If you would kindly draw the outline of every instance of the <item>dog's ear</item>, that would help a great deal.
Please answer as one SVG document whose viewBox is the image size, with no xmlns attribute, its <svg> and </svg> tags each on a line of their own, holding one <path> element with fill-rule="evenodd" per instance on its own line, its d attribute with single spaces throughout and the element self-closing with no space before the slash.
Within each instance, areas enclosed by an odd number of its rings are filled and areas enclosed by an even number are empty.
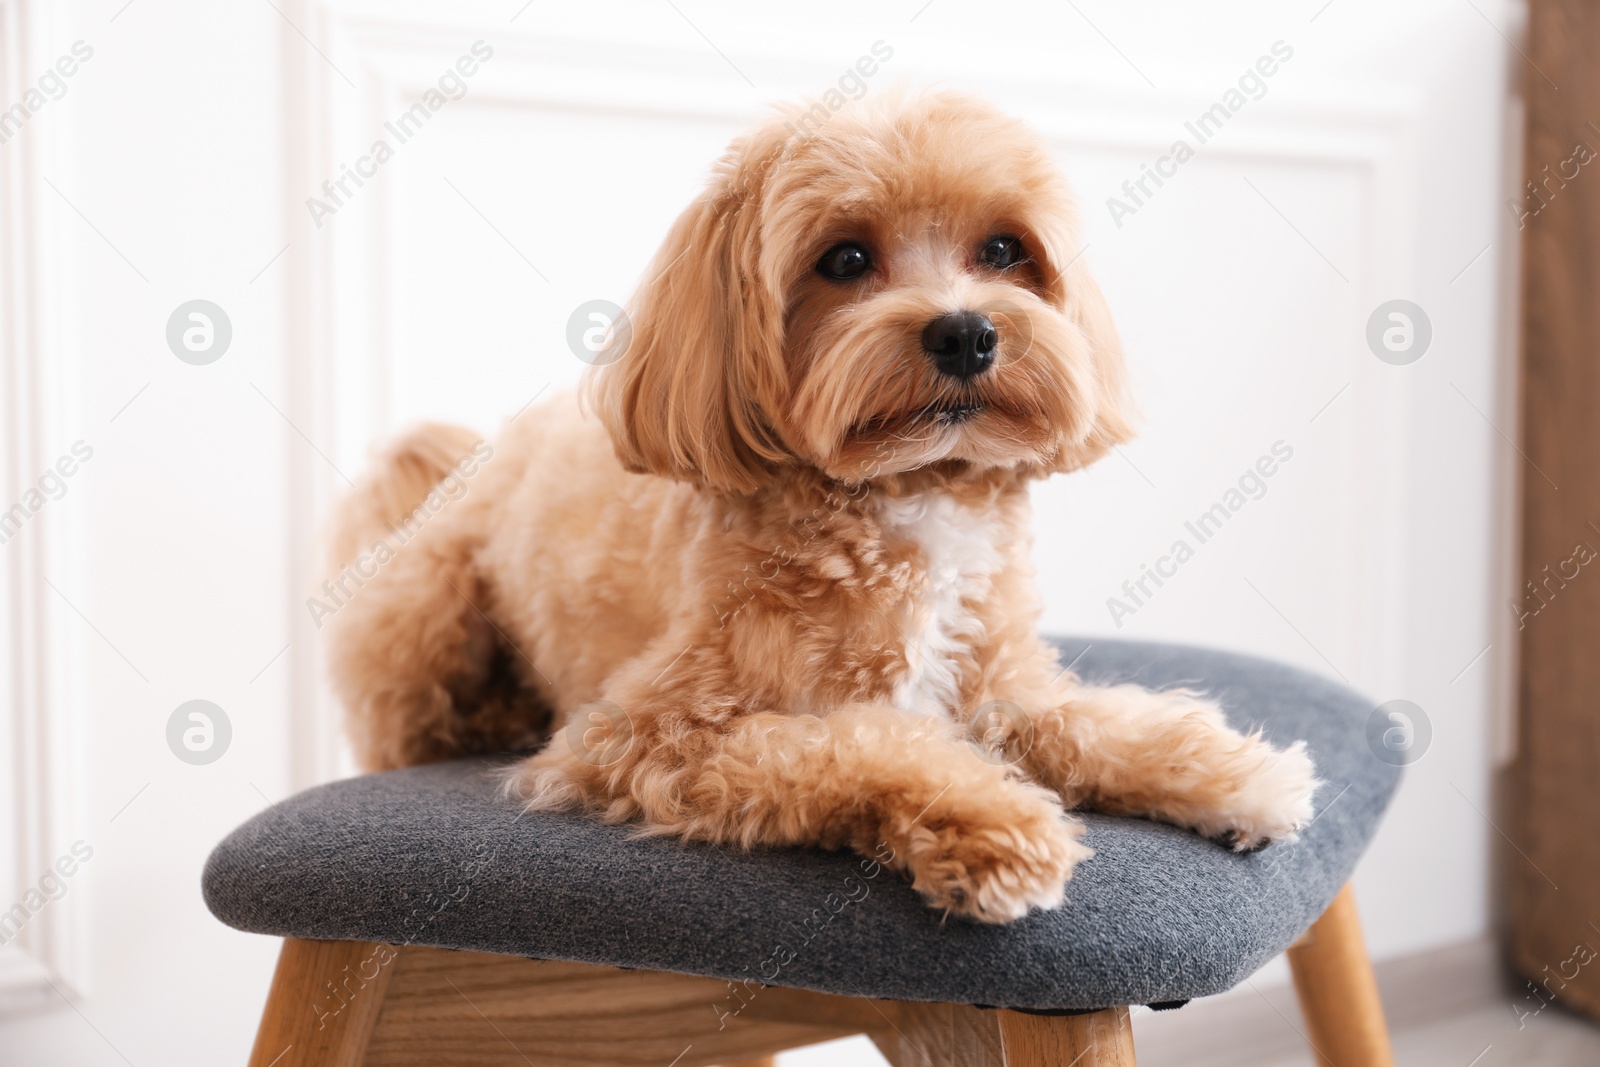
<svg viewBox="0 0 1600 1067">
<path fill-rule="evenodd" d="M 586 385 L 588 401 L 609 430 L 618 458 L 627 469 L 689 481 L 717 491 L 735 493 L 753 491 L 786 455 L 763 413 L 762 399 L 774 397 L 773 377 L 781 371 L 781 291 L 763 278 L 759 257 L 760 169 L 748 163 L 749 146 L 741 141 L 722 162 L 708 192 L 683 212 L 668 233 L 629 309 L 631 337 L 617 360 L 601 367 Z"/>
<path fill-rule="evenodd" d="M 1070 199 L 1062 191 L 1058 209 L 1048 213 L 1048 219 L 1035 227 L 1045 299 L 1076 325 L 1088 350 L 1094 388 L 1077 400 L 1093 406 L 1088 415 L 1088 431 L 1064 440 L 1050 471 L 1065 472 L 1085 467 L 1133 436 L 1134 409 L 1127 387 L 1127 374 L 1121 343 L 1108 303 L 1083 258 Z"/>
<path fill-rule="evenodd" d="M 1126 367 L 1119 335 L 1108 304 L 1097 282 L 1080 257 L 1066 272 L 1064 310 L 1083 333 L 1092 350 L 1097 399 L 1090 432 L 1081 444 L 1063 450 L 1068 469 L 1080 468 L 1101 457 L 1115 445 L 1129 441 L 1133 435 L 1133 404 L 1128 392 Z"/>
</svg>

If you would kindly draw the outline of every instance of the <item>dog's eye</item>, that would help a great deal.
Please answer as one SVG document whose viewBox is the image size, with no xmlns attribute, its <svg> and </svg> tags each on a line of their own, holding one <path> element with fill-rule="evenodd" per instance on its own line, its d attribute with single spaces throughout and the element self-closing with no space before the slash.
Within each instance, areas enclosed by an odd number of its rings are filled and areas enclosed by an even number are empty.
<svg viewBox="0 0 1600 1067">
<path fill-rule="evenodd" d="M 817 270 L 826 277 L 838 281 L 852 280 L 864 274 L 872 265 L 867 251 L 859 244 L 847 242 L 835 246 L 827 251 L 822 257 L 817 266 Z"/>
<path fill-rule="evenodd" d="M 1022 243 L 1018 238 L 1011 236 L 995 236 L 988 239 L 980 250 L 979 257 L 982 262 L 1001 270 L 1009 269 L 1025 259 Z"/>
</svg>

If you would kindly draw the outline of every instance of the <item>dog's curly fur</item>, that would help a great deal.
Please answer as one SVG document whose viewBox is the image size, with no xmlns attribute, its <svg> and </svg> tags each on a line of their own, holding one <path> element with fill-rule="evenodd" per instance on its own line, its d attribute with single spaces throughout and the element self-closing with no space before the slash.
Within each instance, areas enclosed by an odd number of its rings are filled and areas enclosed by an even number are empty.
<svg viewBox="0 0 1600 1067">
<path fill-rule="evenodd" d="M 1229 728 L 1216 705 L 1192 693 L 1082 685 L 1039 638 L 1029 555 L 1028 482 L 1088 464 L 1128 437 L 1122 354 L 1106 304 L 1082 260 L 1070 196 L 1042 144 L 1018 123 L 955 93 L 922 91 L 841 113 L 812 136 L 794 137 L 792 108 L 731 145 L 705 193 L 674 224 L 630 309 L 631 337 L 586 384 L 588 404 L 564 398 L 527 409 L 488 448 L 466 430 L 426 425 L 395 444 L 338 514 L 332 560 L 341 567 L 402 524 L 442 477 L 462 486 L 329 619 L 331 668 L 363 764 L 373 770 L 536 744 L 554 727 L 549 743 L 517 766 L 512 787 L 531 808 L 582 808 L 659 833 L 746 846 L 810 844 L 888 856 L 932 905 L 995 923 L 1059 904 L 1073 866 L 1090 855 L 1070 807 L 1151 816 L 1248 848 L 1289 837 L 1309 818 L 1316 779 L 1302 744 L 1283 751 Z M 998 337 L 994 365 L 965 380 L 938 371 L 921 341 L 930 320 L 961 309 L 987 314 Z M 847 282 L 818 273 L 819 257 L 846 240 L 870 253 L 871 269 Z M 1002 270 L 978 255 L 996 234 L 1020 239 L 1025 259 Z"/>
</svg>

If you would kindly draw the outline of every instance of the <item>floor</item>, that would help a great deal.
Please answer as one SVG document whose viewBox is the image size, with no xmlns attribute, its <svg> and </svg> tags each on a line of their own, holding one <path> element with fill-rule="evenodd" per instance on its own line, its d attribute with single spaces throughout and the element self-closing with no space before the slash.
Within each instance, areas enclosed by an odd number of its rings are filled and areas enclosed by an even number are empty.
<svg viewBox="0 0 1600 1067">
<path fill-rule="evenodd" d="M 1600 1065 L 1600 1026 L 1552 1005 L 1535 1014 L 1536 1001 L 1527 1001 L 1502 978 L 1489 944 L 1473 942 L 1381 965 L 1377 970 L 1397 1062 L 1402 1067 L 1571 1067 Z M 1315 1062 L 1302 1034 L 1304 1027 L 1282 967 L 1228 994 L 1161 1014 L 1136 1008 L 1134 1021 L 1138 1067 L 1310 1067 Z M 777 1067 L 880 1067 L 884 1062 L 867 1038 L 851 1038 L 782 1054 Z"/>
</svg>

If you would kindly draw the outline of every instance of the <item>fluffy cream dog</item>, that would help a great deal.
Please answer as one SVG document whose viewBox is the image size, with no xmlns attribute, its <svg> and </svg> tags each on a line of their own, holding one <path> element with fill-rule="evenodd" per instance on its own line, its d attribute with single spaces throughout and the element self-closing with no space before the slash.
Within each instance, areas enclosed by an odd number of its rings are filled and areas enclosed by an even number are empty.
<svg viewBox="0 0 1600 1067">
<path fill-rule="evenodd" d="M 932 905 L 995 923 L 1059 904 L 1073 866 L 1090 855 L 1070 807 L 1163 819 L 1246 849 L 1291 836 L 1310 816 L 1315 774 L 1301 744 L 1284 751 L 1230 729 L 1216 706 L 1190 693 L 1082 685 L 1039 637 L 1029 554 L 1029 482 L 1089 464 L 1127 436 L 1122 355 L 1107 307 L 1082 261 L 1071 198 L 1043 144 L 1018 123 L 960 95 L 930 91 L 839 114 L 812 137 L 792 136 L 795 108 L 733 143 L 704 193 L 673 225 L 605 365 L 587 383 L 587 405 L 563 398 L 527 409 L 488 448 L 467 431 L 427 425 L 395 444 L 339 513 L 333 557 L 342 566 L 406 523 L 427 493 L 478 445 L 470 488 L 436 513 L 330 619 L 331 670 L 365 766 L 377 769 L 549 742 L 518 766 L 512 786 L 531 808 L 581 808 L 661 834 L 741 845 L 819 845 L 888 858 Z"/>
</svg>

